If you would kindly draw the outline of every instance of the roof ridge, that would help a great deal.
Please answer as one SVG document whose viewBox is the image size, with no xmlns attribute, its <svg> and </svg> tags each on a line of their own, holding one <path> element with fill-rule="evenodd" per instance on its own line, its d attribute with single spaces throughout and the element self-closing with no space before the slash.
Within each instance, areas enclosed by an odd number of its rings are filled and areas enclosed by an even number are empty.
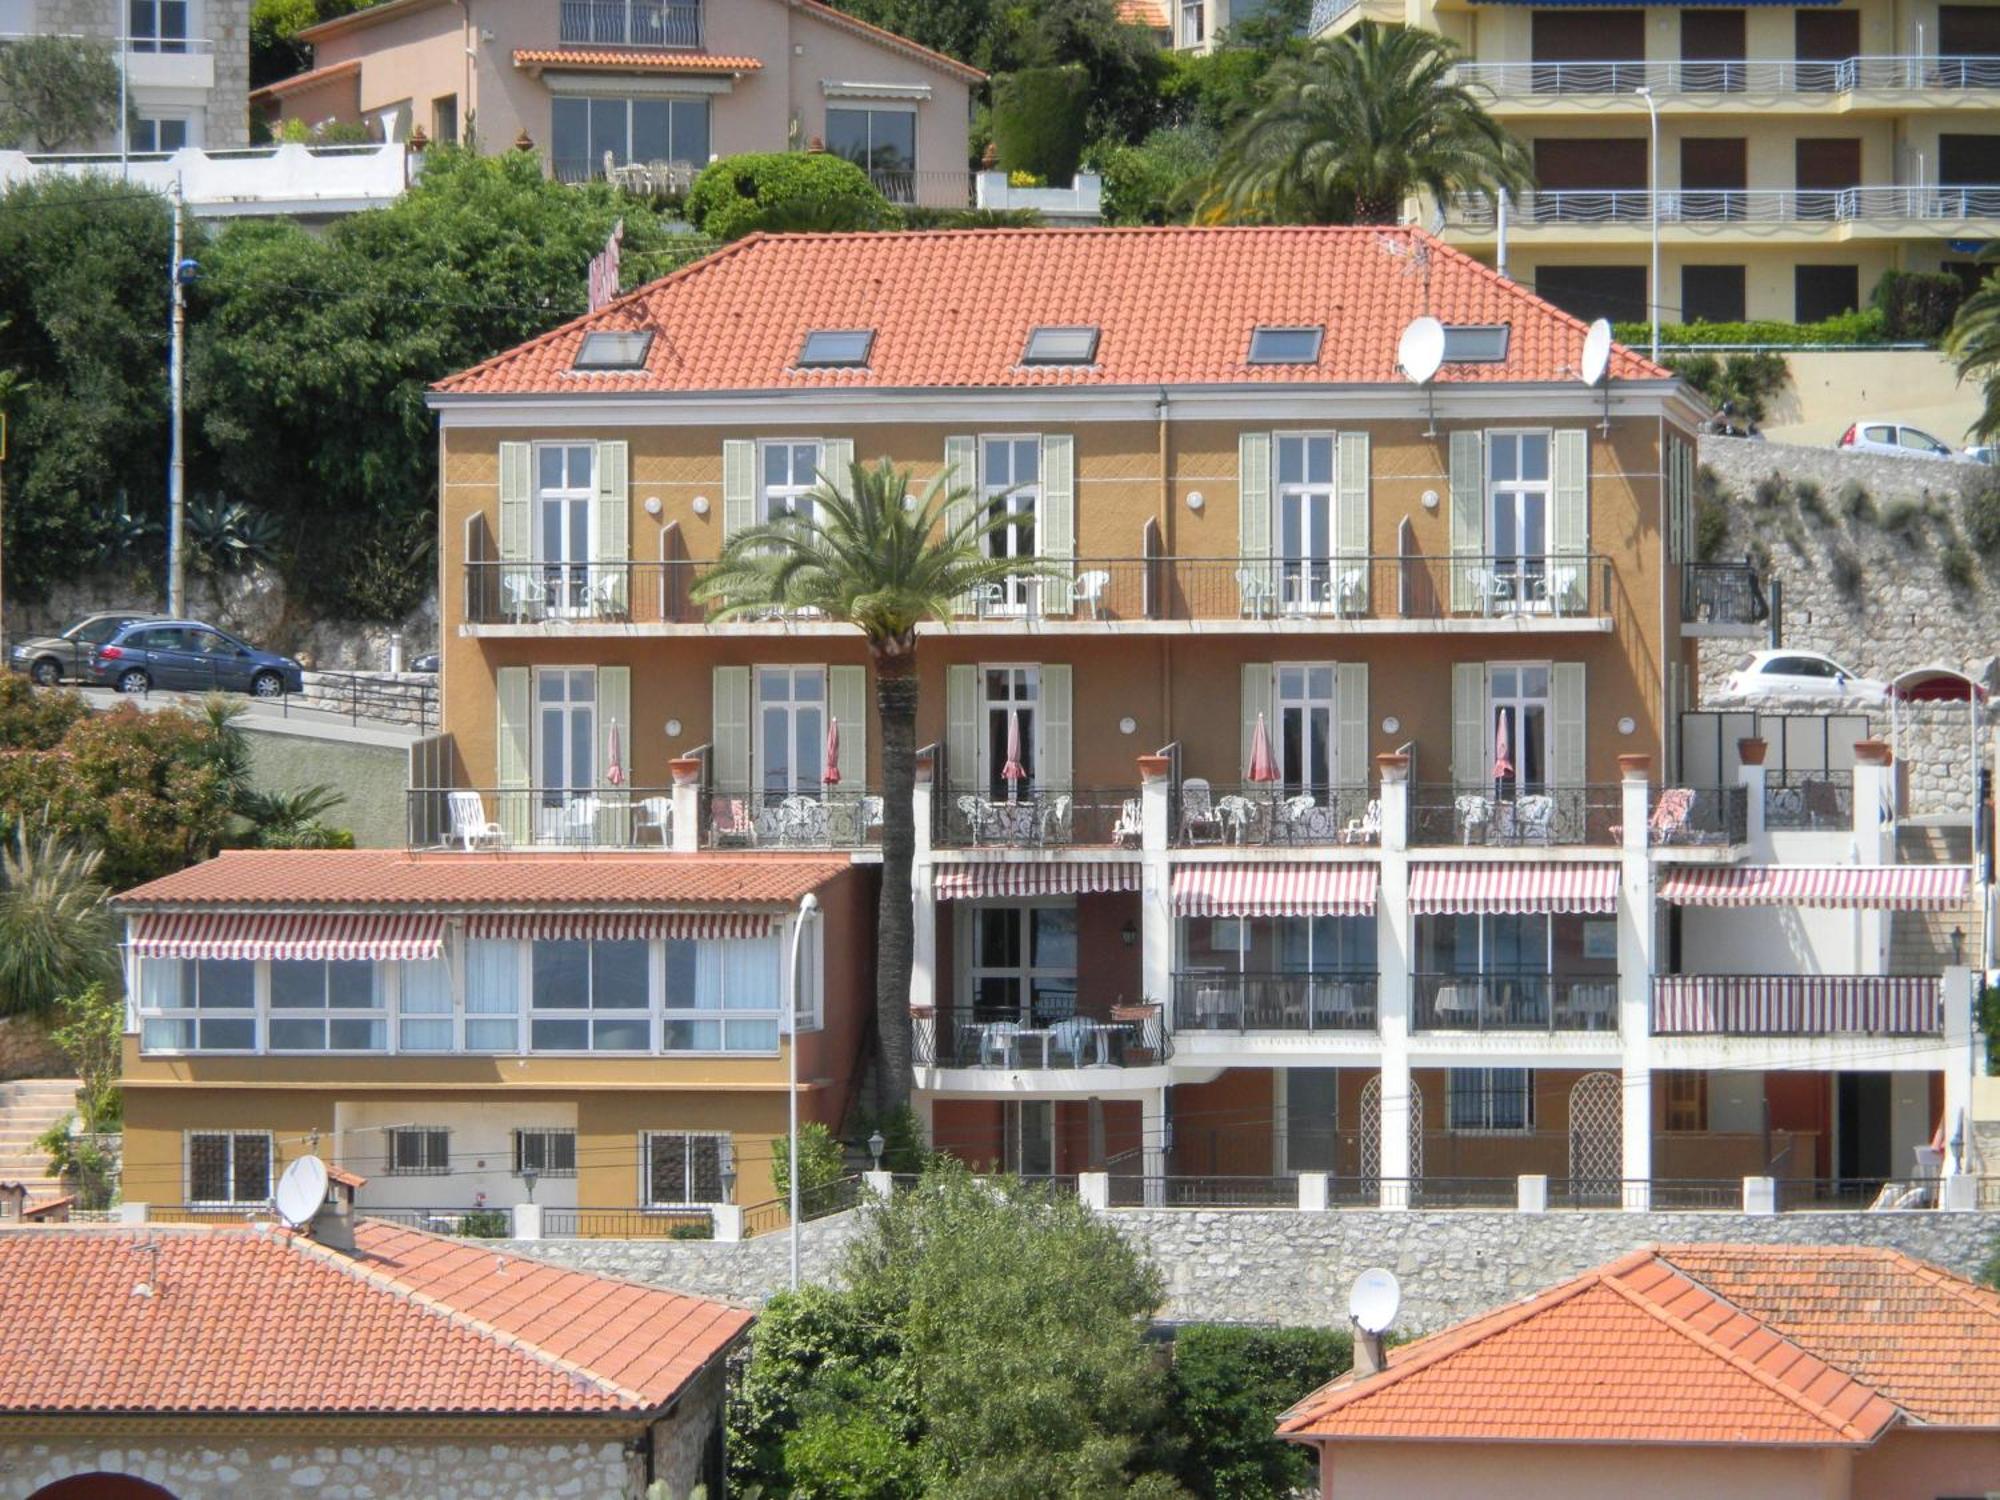
<svg viewBox="0 0 2000 1500">
<path fill-rule="evenodd" d="M 791 0 L 794 5 L 807 13 L 831 20 L 834 24 L 843 25 L 861 35 L 879 40 L 893 47 L 942 63 L 949 69 L 960 73 L 965 80 L 983 82 L 990 76 L 985 71 L 887 28 L 865 21 L 820 0 Z"/>
<path fill-rule="evenodd" d="M 546 1259 L 518 1248 L 493 1253 L 566 1275 L 581 1276 L 596 1281 L 629 1286 L 645 1292 L 663 1294 L 740 1311 L 754 1311 L 753 1305 L 742 1299 L 695 1292 L 642 1280 L 635 1277 L 594 1270 L 586 1271 L 553 1259 Z M 451 1239 L 407 1225 L 395 1224 L 385 1220 L 374 1220 L 396 1232 L 419 1234 L 451 1245 Z M 357 1218 L 368 1218 L 368 1210 L 357 1210 Z"/>
<path fill-rule="evenodd" d="M 1618 1295 L 1645 1311 L 1668 1328 L 1711 1353 L 1851 1441 L 1870 1442 L 1880 1431 L 1868 1432 L 1751 1361 L 1624 1281 L 1629 1269 L 1605 1280 Z M 1746 1319 L 1797 1354 L 1891 1406 L 1899 1416 L 1904 1408 L 1852 1373 L 1802 1345 L 1656 1251 L 1648 1257 L 1728 1309 Z"/>
</svg>

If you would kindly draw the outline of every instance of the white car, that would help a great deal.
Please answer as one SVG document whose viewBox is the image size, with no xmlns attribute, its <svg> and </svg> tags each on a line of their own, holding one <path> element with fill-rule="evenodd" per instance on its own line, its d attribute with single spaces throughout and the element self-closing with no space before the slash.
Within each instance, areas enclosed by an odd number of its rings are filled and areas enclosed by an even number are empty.
<svg viewBox="0 0 2000 1500">
<path fill-rule="evenodd" d="M 1837 447 L 1853 451 L 1903 457 L 1917 457 L 1957 461 L 1979 461 L 1968 453 L 1961 453 L 1918 427 L 1886 420 L 1863 419 L 1850 425 L 1838 441 Z"/>
<path fill-rule="evenodd" d="M 1790 698 L 1847 698 L 1879 703 L 1887 698 L 1887 685 L 1880 681 L 1861 677 L 1822 653 L 1793 650 L 1764 650 L 1741 659 L 1726 681 L 1724 691 L 1731 699 Z"/>
</svg>

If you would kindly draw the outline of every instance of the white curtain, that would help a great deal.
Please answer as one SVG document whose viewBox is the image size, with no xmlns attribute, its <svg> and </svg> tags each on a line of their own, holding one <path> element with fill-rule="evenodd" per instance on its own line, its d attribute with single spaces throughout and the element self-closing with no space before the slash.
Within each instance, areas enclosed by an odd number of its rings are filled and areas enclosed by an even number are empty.
<svg viewBox="0 0 2000 1500">
<path fill-rule="evenodd" d="M 453 1045 L 451 976 L 448 963 L 443 958 L 424 961 L 406 961 L 401 965 L 400 1022 L 399 1048 L 403 1051 L 450 1051 Z"/>
<path fill-rule="evenodd" d="M 466 1048 L 470 1051 L 510 1051 L 518 1048 L 520 944 L 508 939 L 472 939 L 466 945 Z M 500 1019 L 473 1019 L 477 1017 L 504 1018 Z"/>
</svg>

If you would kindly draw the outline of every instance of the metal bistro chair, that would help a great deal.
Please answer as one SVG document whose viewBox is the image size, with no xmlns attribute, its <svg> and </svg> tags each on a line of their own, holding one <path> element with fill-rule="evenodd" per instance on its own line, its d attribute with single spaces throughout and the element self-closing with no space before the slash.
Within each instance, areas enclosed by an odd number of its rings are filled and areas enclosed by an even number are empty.
<svg viewBox="0 0 2000 1500">
<path fill-rule="evenodd" d="M 1224 836 L 1223 823 L 1212 802 L 1212 790 L 1209 781 L 1203 778 L 1186 778 L 1181 785 L 1181 841 L 1187 844 L 1221 842 Z"/>
</svg>

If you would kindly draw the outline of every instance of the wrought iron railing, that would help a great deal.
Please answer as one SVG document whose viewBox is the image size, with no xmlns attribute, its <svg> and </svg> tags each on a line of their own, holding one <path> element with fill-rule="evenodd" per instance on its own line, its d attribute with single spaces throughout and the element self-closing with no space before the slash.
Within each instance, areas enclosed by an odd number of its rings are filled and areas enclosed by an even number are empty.
<svg viewBox="0 0 2000 1500">
<path fill-rule="evenodd" d="M 1412 1030 L 1421 1031 L 1532 1032 L 1581 1032 L 1614 1033 L 1619 1029 L 1618 977 L 1615 973 L 1572 976 L 1488 972 L 1483 974 L 1418 974 L 1413 976 Z"/>
<path fill-rule="evenodd" d="M 941 789 L 933 796 L 934 840 L 939 847 L 964 848 L 980 847 L 1025 848 L 1091 846 L 1140 848 L 1140 795 L 1134 790 L 1118 789 L 1100 790 L 1023 786 L 1010 794 Z"/>
<path fill-rule="evenodd" d="M 1757 568 L 1746 562 L 1698 562 L 1682 564 L 1682 618 L 1684 622 L 1741 625 L 1760 623 L 1769 617 L 1769 606 Z"/>
<path fill-rule="evenodd" d="M 1741 844 L 1748 839 L 1748 789 L 1739 785 L 1722 787 L 1653 787 L 1649 791 L 1648 843 L 1654 846 L 1704 846 Z"/>
<path fill-rule="evenodd" d="M 1183 973 L 1173 976 L 1173 1028 L 1177 1033 L 1278 1031 L 1299 1033 L 1373 1031 L 1377 1026 L 1376 975 L 1371 972 L 1300 974 L 1272 973 Z"/>
<path fill-rule="evenodd" d="M 919 1066 L 1007 1071 L 1111 1069 L 1158 1066 L 1172 1056 L 1172 1044 L 1157 1005 L 1114 1006 L 1100 1013 L 1075 1010 L 1073 997 L 1043 996 L 1050 1010 L 1022 1020 L 1017 1012 L 949 1012 L 917 1021 L 914 1058 Z"/>
<path fill-rule="evenodd" d="M 881 795 L 837 783 L 816 794 L 768 792 L 758 796 L 704 788 L 700 796 L 702 840 L 704 847 L 776 849 L 821 848 L 860 848 L 881 842 L 885 806 Z"/>
<path fill-rule="evenodd" d="M 702 7 L 701 3 L 669 3 L 665 0 L 561 0 L 559 11 L 559 41 L 572 45 L 620 45 L 695 50 L 703 48 Z"/>
<path fill-rule="evenodd" d="M 1304 846 L 1376 846 L 1381 840 L 1379 796 L 1367 785 L 1302 787 L 1281 782 L 1217 785 L 1198 779 L 1184 779 L 1173 791 L 1169 838 L 1183 845 Z"/>
<path fill-rule="evenodd" d="M 1832 831 L 1847 831 L 1853 827 L 1853 777 L 1851 771 L 1817 770 L 1777 770 L 1766 768 L 1764 783 L 1764 816 L 1766 829 Z"/>
<path fill-rule="evenodd" d="M 800 1186 L 800 1222 L 809 1222 L 854 1208 L 860 1203 L 864 1184 L 857 1175 L 847 1175 L 832 1182 L 810 1187 Z M 743 1211 L 743 1233 L 747 1239 L 789 1228 L 791 1222 L 789 1195 L 747 1207 Z"/>
<path fill-rule="evenodd" d="M 542 1211 L 543 1234 L 556 1238 L 673 1239 L 706 1239 L 712 1237 L 713 1225 L 709 1210 L 698 1208 L 547 1208 Z"/>
<path fill-rule="evenodd" d="M 1412 789 L 1410 843 L 1422 846 L 1446 845 L 1504 847 L 1615 846 L 1622 818 L 1623 790 L 1618 783 L 1528 790 L 1506 783 L 1495 786 L 1466 787 L 1442 784 L 1421 784 Z"/>
<path fill-rule="evenodd" d="M 672 847 L 672 794 L 669 788 L 624 785 L 591 789 L 526 787 L 420 788 L 406 792 L 409 847 L 458 849 L 540 848 L 573 850 Z"/>
</svg>

